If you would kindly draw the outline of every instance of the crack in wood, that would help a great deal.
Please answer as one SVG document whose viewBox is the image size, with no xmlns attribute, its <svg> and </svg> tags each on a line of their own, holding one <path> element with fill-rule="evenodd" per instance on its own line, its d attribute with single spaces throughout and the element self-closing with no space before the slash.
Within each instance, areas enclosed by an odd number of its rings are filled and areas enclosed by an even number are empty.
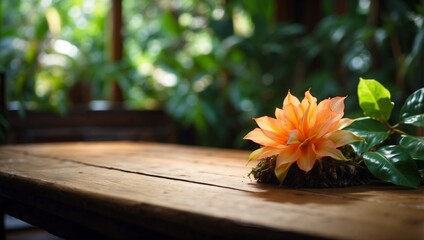
<svg viewBox="0 0 424 240">
<path fill-rule="evenodd" d="M 217 187 L 226 189 L 240 191 L 249 193 L 253 193 L 253 191 L 232 187 L 216 184 L 203 182 L 199 181 L 195 181 L 187 179 L 167 176 L 148 173 L 138 171 L 134 171 L 115 167 L 108 167 L 103 165 L 88 163 L 72 159 L 66 158 L 62 158 L 43 154 L 31 153 L 27 151 L 21 150 L 12 149 L 11 151 L 10 149 L 6 151 L 8 151 L 19 154 L 26 155 L 31 155 L 37 157 L 44 158 L 48 158 L 64 162 L 70 162 L 83 165 L 85 166 L 96 167 L 104 169 L 113 170 L 127 173 L 136 174 L 149 177 L 161 178 L 162 179 L 178 181 L 191 183 L 209 186 L 213 187 Z"/>
</svg>

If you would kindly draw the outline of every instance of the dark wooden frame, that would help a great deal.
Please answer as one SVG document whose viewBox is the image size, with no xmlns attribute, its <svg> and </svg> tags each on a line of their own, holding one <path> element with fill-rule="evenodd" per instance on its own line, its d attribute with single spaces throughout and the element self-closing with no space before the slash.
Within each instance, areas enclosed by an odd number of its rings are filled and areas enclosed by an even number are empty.
<svg viewBox="0 0 424 240">
<path fill-rule="evenodd" d="M 176 127 L 170 118 L 162 110 L 136 110 L 114 109 L 103 111 L 93 111 L 87 108 L 76 108 L 70 110 L 66 116 L 61 116 L 55 113 L 35 111 L 25 111 L 25 117 L 21 117 L 17 111 L 9 111 L 7 115 L 10 125 L 8 133 L 8 143 L 54 142 L 77 141 L 117 141 L 121 140 L 144 141 L 167 142 L 176 142 Z"/>
</svg>

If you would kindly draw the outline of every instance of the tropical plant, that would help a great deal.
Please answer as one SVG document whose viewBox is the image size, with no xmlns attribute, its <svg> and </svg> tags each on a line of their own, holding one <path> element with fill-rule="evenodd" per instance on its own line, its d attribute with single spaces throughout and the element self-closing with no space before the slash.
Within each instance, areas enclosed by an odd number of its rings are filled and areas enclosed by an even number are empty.
<svg viewBox="0 0 424 240">
<path fill-rule="evenodd" d="M 416 136 L 414 131 L 410 132 L 403 130 L 402 125 L 412 125 L 416 127 L 424 127 L 424 88 L 419 89 L 413 93 L 407 98 L 400 111 L 397 124 L 391 124 L 389 120 L 391 116 L 394 105 L 392 101 L 390 92 L 376 80 L 369 80 L 361 79 L 358 86 L 358 94 L 360 106 L 366 117 L 358 119 L 350 126 L 347 129 L 359 136 L 363 137 L 366 141 L 353 143 L 352 144 L 356 152 L 362 156 L 366 165 L 373 175 L 379 179 L 399 185 L 410 187 L 417 187 L 420 182 L 424 179 L 424 137 Z"/>
</svg>

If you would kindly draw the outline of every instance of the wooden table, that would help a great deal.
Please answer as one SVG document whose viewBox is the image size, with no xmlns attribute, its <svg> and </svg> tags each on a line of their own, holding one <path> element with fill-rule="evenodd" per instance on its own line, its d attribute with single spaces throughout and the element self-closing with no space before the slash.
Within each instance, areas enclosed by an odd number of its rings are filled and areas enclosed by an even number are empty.
<svg viewBox="0 0 424 240">
<path fill-rule="evenodd" d="M 408 189 L 387 184 L 336 189 L 293 189 L 257 184 L 246 176 L 253 164 L 246 165 L 249 152 L 241 151 L 147 143 L 112 142 L 108 143 L 74 143 L 27 145 L 15 145 L 0 147 L 0 189 L 1 205 L 4 212 L 43 228 L 59 236 L 67 238 L 114 238 L 124 239 L 168 237 L 172 238 L 255 239 L 329 238 L 334 239 L 424 239 L 424 188 Z"/>
</svg>

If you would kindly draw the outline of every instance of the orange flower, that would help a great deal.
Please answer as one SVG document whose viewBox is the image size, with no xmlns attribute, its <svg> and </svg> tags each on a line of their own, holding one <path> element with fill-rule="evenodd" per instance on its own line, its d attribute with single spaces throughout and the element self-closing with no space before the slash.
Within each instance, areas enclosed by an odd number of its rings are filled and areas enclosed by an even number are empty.
<svg viewBox="0 0 424 240">
<path fill-rule="evenodd" d="M 291 165 L 296 162 L 298 167 L 306 172 L 310 171 L 313 167 L 316 161 L 324 157 L 328 156 L 338 160 L 347 160 L 338 148 L 355 141 L 364 140 L 348 131 L 340 130 L 353 122 L 353 120 L 346 118 L 342 118 L 344 114 L 344 99 L 347 97 L 337 97 L 326 99 L 317 104 L 317 99 L 311 95 L 308 89 L 305 93 L 305 97 L 301 102 L 289 92 L 284 100 L 282 109 L 276 108 L 275 113 L 276 118 L 264 116 L 259 118 L 254 119 L 259 127 L 248 133 L 244 138 L 255 142 L 263 146 L 251 153 L 249 160 L 255 160 L 277 155 L 275 173 L 280 182 L 283 182 Z"/>
</svg>

